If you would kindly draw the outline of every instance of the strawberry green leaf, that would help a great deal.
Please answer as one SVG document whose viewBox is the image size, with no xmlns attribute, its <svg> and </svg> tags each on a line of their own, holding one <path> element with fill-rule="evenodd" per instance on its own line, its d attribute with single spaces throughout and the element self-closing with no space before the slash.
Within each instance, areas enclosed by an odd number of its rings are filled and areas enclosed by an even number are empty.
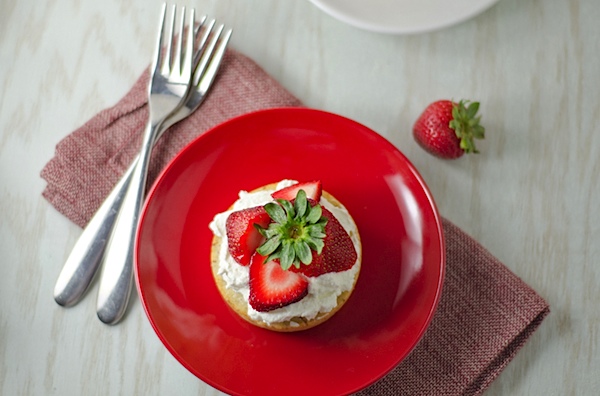
<svg viewBox="0 0 600 396">
<path fill-rule="evenodd" d="M 276 235 L 268 239 L 262 245 L 257 248 L 257 252 L 263 256 L 267 256 L 274 252 L 279 246 L 280 242 L 280 235 Z"/>
<path fill-rule="evenodd" d="M 268 203 L 265 205 L 265 209 L 271 218 L 273 220 L 278 223 L 285 223 L 287 219 L 287 215 L 283 208 L 279 205 L 275 203 Z"/>
<path fill-rule="evenodd" d="M 306 219 L 307 223 L 311 224 L 315 224 L 321 218 L 322 214 L 322 210 L 320 205 L 316 205 L 313 207 L 311 207 L 306 217 Z"/>
<path fill-rule="evenodd" d="M 480 116 L 476 116 L 480 106 L 479 102 L 470 102 L 461 100 L 459 103 L 454 103 L 452 111 L 452 115 L 453 119 L 449 122 L 449 127 L 455 131 L 456 135 L 460 140 L 460 147 L 467 153 L 479 153 L 475 145 L 474 139 L 483 139 L 485 134 L 485 130 L 483 126 L 480 125 Z"/>
<path fill-rule="evenodd" d="M 289 269 L 294 262 L 296 256 L 292 241 L 284 240 L 282 243 L 281 257 L 280 262 L 281 267 L 285 270 Z"/>
<path fill-rule="evenodd" d="M 310 237 L 315 238 L 319 238 L 323 239 L 325 237 L 324 228 L 324 224 L 322 227 L 317 225 L 313 226 L 309 226 L 308 229 L 308 233 Z"/>
<path fill-rule="evenodd" d="M 309 246 L 306 241 L 296 241 L 296 243 L 294 243 L 294 247 L 297 258 L 303 263 L 306 264 L 310 264 L 312 260 L 312 255 L 311 250 Z"/>
<path fill-rule="evenodd" d="M 300 219 L 305 215 L 306 209 L 308 205 L 306 194 L 304 190 L 300 189 L 297 194 L 294 204 L 294 208 L 296 211 L 296 220 Z"/>
<path fill-rule="evenodd" d="M 295 217 L 295 211 L 293 206 L 289 201 L 281 199 L 276 200 L 283 208 L 286 213 L 288 221 Z"/>
<path fill-rule="evenodd" d="M 319 238 L 308 238 L 306 242 L 311 249 L 314 250 L 320 255 L 324 246 L 324 244 L 323 239 Z"/>
<path fill-rule="evenodd" d="M 312 206 L 308 201 L 305 191 L 301 189 L 297 192 L 294 204 L 287 200 L 281 199 L 268 203 L 263 207 L 272 220 L 266 229 L 256 225 L 262 236 L 267 239 L 256 251 L 263 256 L 269 256 L 267 261 L 278 259 L 282 269 L 287 270 L 293 265 L 298 268 L 301 264 L 309 265 L 313 258 L 312 253 L 313 249 L 317 254 L 321 254 L 324 245 L 323 238 L 325 238 L 325 227 L 328 218 L 323 217 L 322 207 L 317 203 Z"/>
<path fill-rule="evenodd" d="M 471 102 L 467 108 L 466 117 L 470 119 L 474 118 L 479 108 L 479 103 L 477 102 Z"/>
<path fill-rule="evenodd" d="M 477 125 L 473 127 L 473 136 L 478 139 L 483 139 L 485 136 L 485 130 L 481 125 Z"/>
</svg>

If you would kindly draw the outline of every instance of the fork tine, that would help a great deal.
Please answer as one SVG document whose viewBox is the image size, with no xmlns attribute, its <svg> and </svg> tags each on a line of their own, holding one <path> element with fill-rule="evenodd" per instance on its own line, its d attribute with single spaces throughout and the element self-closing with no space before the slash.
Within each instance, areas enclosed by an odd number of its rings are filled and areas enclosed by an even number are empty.
<svg viewBox="0 0 600 396">
<path fill-rule="evenodd" d="M 194 27 L 194 38 L 197 40 L 200 33 L 204 24 L 205 24 L 207 19 L 207 15 L 203 15 L 200 19 L 197 26 Z"/>
<path fill-rule="evenodd" d="M 176 6 L 173 4 L 172 9 L 168 34 L 164 36 L 167 40 L 165 52 L 161 69 L 161 74 L 165 75 L 169 75 L 171 68 L 172 43 L 173 42 L 175 21 L 176 13 Z"/>
<path fill-rule="evenodd" d="M 194 68 L 197 66 L 204 43 L 206 39 L 206 33 L 201 36 L 201 32 L 211 31 L 212 27 L 210 23 L 208 27 L 205 26 L 207 19 L 207 15 L 203 15 L 197 25 L 194 26 L 193 42 L 196 49 L 193 53 L 193 57 L 192 64 Z M 214 21 L 211 22 L 214 24 Z"/>
<path fill-rule="evenodd" d="M 160 69 L 161 65 L 162 58 L 161 54 L 162 50 L 162 45 L 164 30 L 165 19 L 166 13 L 166 3 L 163 3 L 161 13 L 159 26 L 159 30 L 154 54 L 153 63 L 151 69 L 153 74 Z"/>
<path fill-rule="evenodd" d="M 221 25 L 215 34 L 209 45 L 210 49 L 206 54 L 206 62 L 210 62 L 207 69 L 205 64 L 203 67 L 204 70 L 197 69 L 194 78 L 194 84 L 198 86 L 198 90 L 202 92 L 206 92 L 212 84 L 223 58 L 232 33 L 232 29 L 228 29 L 222 36 L 224 25 Z"/>
<path fill-rule="evenodd" d="M 224 57 L 225 51 L 226 49 L 232 34 L 232 29 L 228 29 L 222 38 L 219 42 L 217 47 L 212 57 L 206 74 L 200 82 L 199 88 L 202 90 L 207 91 L 216 77 L 217 72 Z"/>
<path fill-rule="evenodd" d="M 208 65 L 215 47 L 224 27 L 223 25 L 220 25 L 214 33 L 210 37 L 210 39 L 203 50 L 201 54 L 201 58 L 196 69 L 194 76 L 193 85 L 197 85 L 204 74 Z"/>
<path fill-rule="evenodd" d="M 205 46 L 208 39 L 214 27 L 216 20 L 212 19 L 204 30 L 198 44 L 198 49 L 194 61 L 194 65 L 198 65 L 196 70 L 201 67 L 200 64 L 200 60 L 202 56 L 205 52 Z M 197 33 L 200 33 L 200 29 L 199 29 Z"/>
<path fill-rule="evenodd" d="M 172 62 L 172 66 L 171 73 L 177 75 L 181 75 L 182 66 L 181 68 L 184 37 L 184 32 L 186 13 L 186 9 L 184 5 L 181 9 L 181 14 L 180 19 L 179 30 L 177 36 L 177 43 L 175 49 L 175 53 L 174 58 Z"/>
<path fill-rule="evenodd" d="M 192 65 L 194 54 L 194 42 L 195 36 L 194 32 L 195 22 L 195 9 L 192 8 L 190 14 L 190 20 L 187 29 L 187 37 L 186 42 L 185 57 L 183 61 L 183 66 L 181 69 L 181 75 L 189 78 L 192 74 Z"/>
</svg>

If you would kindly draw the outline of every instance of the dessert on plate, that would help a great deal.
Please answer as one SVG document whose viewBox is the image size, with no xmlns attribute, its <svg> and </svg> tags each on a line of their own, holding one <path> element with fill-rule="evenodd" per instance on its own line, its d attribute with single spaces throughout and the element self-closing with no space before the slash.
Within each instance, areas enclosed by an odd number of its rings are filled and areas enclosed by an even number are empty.
<svg viewBox="0 0 600 396">
<path fill-rule="evenodd" d="M 360 272 L 362 252 L 360 237 L 355 223 L 348 211 L 336 198 L 323 189 L 320 181 L 298 183 L 292 180 L 283 180 L 278 183 L 266 185 L 249 192 L 240 191 L 238 200 L 226 211 L 216 215 L 210 225 L 214 235 L 211 250 L 211 268 L 218 289 L 227 304 L 241 317 L 252 324 L 272 330 L 286 332 L 304 330 L 324 322 L 334 315 L 345 303 L 354 289 Z"/>
</svg>

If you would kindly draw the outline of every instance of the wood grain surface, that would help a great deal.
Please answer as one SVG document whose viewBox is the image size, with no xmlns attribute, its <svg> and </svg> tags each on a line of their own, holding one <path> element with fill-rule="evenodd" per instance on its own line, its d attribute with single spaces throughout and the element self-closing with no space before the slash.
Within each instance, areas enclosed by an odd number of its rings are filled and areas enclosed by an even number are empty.
<svg viewBox="0 0 600 396">
<path fill-rule="evenodd" d="M 308 106 L 335 112 L 365 124 L 385 136 L 413 162 L 430 187 L 442 214 L 474 237 L 550 303 L 552 313 L 488 391 L 489 395 L 596 395 L 600 387 L 600 221 L 600 7 L 598 0 L 502 0 L 485 12 L 464 23 L 431 33 L 405 36 L 385 35 L 360 30 L 326 15 L 306 0 L 201 0 L 184 2 L 234 27 L 232 46 L 252 58 Z M 81 230 L 59 214 L 40 196 L 45 184 L 39 175 L 58 141 L 97 112 L 115 103 L 129 88 L 151 60 L 160 2 L 139 0 L 91 2 L 61 0 L 47 2 L 0 0 L 0 395 L 214 395 L 221 394 L 192 375 L 169 354 L 153 332 L 137 299 L 122 323 L 112 327 L 102 324 L 95 316 L 96 285 L 81 303 L 67 310 L 53 302 L 53 288 L 61 268 Z M 449 162 L 427 155 L 412 139 L 410 127 L 426 104 L 440 98 L 480 100 L 487 137 L 478 146 L 482 154 Z"/>
</svg>

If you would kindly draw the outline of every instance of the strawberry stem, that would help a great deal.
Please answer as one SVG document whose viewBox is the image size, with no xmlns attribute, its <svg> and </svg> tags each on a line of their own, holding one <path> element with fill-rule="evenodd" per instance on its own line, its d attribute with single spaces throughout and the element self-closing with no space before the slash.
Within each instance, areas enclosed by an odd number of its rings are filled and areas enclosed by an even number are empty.
<svg viewBox="0 0 600 396">
<path fill-rule="evenodd" d="M 455 131 L 456 135 L 460 140 L 460 147 L 467 153 L 479 153 L 475 145 L 474 139 L 483 139 L 485 134 L 485 128 L 479 124 L 481 117 L 476 115 L 479 109 L 479 102 L 471 102 L 462 100 L 458 103 L 453 103 L 452 115 L 453 117 L 448 126 Z"/>
<path fill-rule="evenodd" d="M 323 240 L 325 233 L 326 218 L 322 216 L 322 208 L 317 202 L 313 207 L 309 203 L 305 191 L 300 189 L 297 194 L 293 204 L 289 201 L 281 199 L 269 203 L 264 206 L 265 210 L 273 220 L 266 229 L 258 225 L 256 227 L 267 240 L 256 251 L 263 256 L 268 256 L 266 261 L 279 259 L 281 267 L 287 271 L 293 264 L 297 269 L 302 264 L 309 265 L 312 261 L 312 249 L 320 255 L 324 245 Z"/>
</svg>

